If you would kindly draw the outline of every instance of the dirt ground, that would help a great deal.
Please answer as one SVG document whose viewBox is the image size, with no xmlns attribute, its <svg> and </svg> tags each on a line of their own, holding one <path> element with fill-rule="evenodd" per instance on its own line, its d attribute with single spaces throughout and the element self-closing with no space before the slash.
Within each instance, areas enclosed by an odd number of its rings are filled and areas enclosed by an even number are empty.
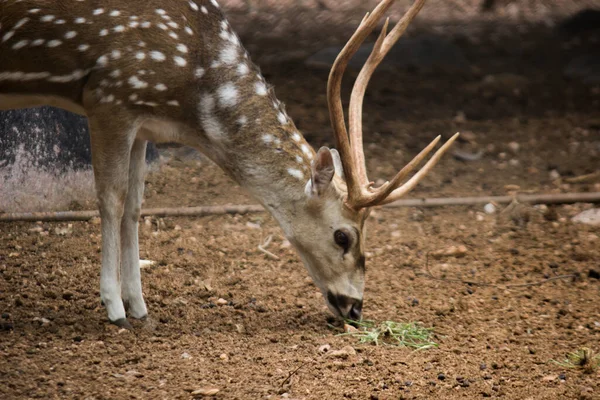
<svg viewBox="0 0 600 400">
<path fill-rule="evenodd" d="M 590 207 L 590 203 L 548 207 L 519 206 L 512 212 L 485 214 L 482 207 L 375 209 L 370 217 L 364 318 L 371 320 L 417 321 L 433 330 L 439 347 L 416 352 L 405 348 L 360 344 L 333 327 L 322 298 L 273 219 L 265 213 L 242 216 L 147 219 L 140 225 L 141 258 L 157 261 L 142 272 L 150 318 L 129 332 L 108 324 L 98 297 L 100 234 L 98 222 L 0 224 L 0 399 L 189 399 L 197 389 L 219 389 L 216 399 L 443 399 L 466 398 L 545 399 L 600 399 L 600 375 L 556 365 L 570 352 L 586 346 L 600 352 L 600 228 L 570 223 L 570 217 Z M 437 134 L 447 137 L 458 130 L 466 134 L 456 148 L 472 154 L 482 151 L 481 159 L 465 162 L 448 155 L 410 197 L 504 194 L 511 190 L 532 193 L 600 191 L 598 180 L 571 184 L 567 179 L 596 171 L 600 161 L 600 88 L 565 80 L 561 72 L 568 58 L 598 43 L 565 38 L 546 26 L 533 25 L 524 30 L 499 27 L 479 30 L 475 38 L 451 31 L 448 36 L 463 50 L 472 67 L 460 74 L 437 71 L 383 70 L 372 83 L 365 104 L 365 147 L 372 178 L 387 179 Z M 255 203 L 204 157 L 168 149 L 163 166 L 147 176 L 145 207 Z M 324 93 L 328 71 L 310 69 L 295 60 L 275 62 L 269 50 L 286 52 L 284 42 L 268 41 L 269 47 L 247 35 L 242 35 L 258 59 L 272 60 L 260 65 L 299 128 L 314 146 L 331 144 Z M 318 350 L 327 343 L 333 351 L 351 345 L 357 353 L 340 359 Z M 467 252 L 459 256 L 436 258 L 430 254 L 462 244 Z M 268 259 L 257 247 L 270 234 L 274 238 L 269 248 L 280 260 Z M 339 43 L 347 32 L 345 27 L 327 39 Z"/>
</svg>

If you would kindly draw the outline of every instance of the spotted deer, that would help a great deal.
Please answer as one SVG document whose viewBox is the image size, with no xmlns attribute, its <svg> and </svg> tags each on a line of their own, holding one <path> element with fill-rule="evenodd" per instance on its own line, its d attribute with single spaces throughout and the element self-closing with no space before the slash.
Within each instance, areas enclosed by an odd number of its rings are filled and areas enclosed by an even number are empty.
<svg viewBox="0 0 600 400">
<path fill-rule="evenodd" d="M 111 323 L 130 328 L 126 315 L 138 319 L 147 317 L 139 268 L 138 222 L 143 194 L 146 142 L 176 142 L 200 150 L 247 190 L 274 216 L 299 254 L 313 280 L 322 293 L 330 310 L 340 318 L 361 319 L 365 274 L 365 222 L 371 207 L 392 202 L 407 193 L 429 172 L 455 138 L 451 139 L 415 174 L 403 184 L 408 174 L 423 160 L 439 141 L 438 137 L 390 181 L 377 188 L 367 177 L 362 142 L 361 113 L 364 92 L 375 69 L 426 1 L 417 0 L 388 35 L 386 21 L 372 53 L 356 80 L 349 105 L 349 131 L 346 127 L 340 94 L 342 77 L 349 60 L 395 1 L 383 0 L 362 22 L 332 66 L 327 89 L 328 101 L 337 150 L 321 147 L 316 153 L 294 125 L 242 45 L 215 0 L 131 1 L 105 0 L 8 0 L 0 1 L 0 110 L 46 105 L 55 106 L 86 116 L 89 121 L 94 175 L 101 220 L 102 243 L 100 293 Z"/>
</svg>

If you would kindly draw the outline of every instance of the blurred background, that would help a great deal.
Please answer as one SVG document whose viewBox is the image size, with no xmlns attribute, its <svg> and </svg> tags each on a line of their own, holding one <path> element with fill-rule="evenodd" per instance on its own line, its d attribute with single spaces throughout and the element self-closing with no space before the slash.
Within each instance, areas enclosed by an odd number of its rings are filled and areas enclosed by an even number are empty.
<svg viewBox="0 0 600 400">
<path fill-rule="evenodd" d="M 437 194 L 443 194 L 446 187 L 464 194 L 479 192 L 502 195 L 506 180 L 530 190 L 570 190 L 560 178 L 592 173 L 597 169 L 600 145 L 600 0 L 430 0 L 374 76 L 365 100 L 365 139 L 370 170 L 380 179 L 387 179 L 410 156 L 438 134 L 448 137 L 457 130 L 463 132 L 462 142 L 456 147 L 454 157 L 461 162 L 453 166 L 454 177 L 432 180 Z M 325 94 L 328 71 L 336 55 L 367 11 L 375 7 L 378 1 L 290 0 L 222 0 L 221 4 L 252 58 L 260 67 L 298 127 L 314 146 L 332 145 Z M 86 119 L 64 111 L 44 108 L 38 109 L 0 112 L 0 211 L 36 211 L 45 209 L 94 208 Z M 352 62 L 344 83 L 346 96 L 376 36 L 375 32 Z M 202 159 L 199 155 L 186 149 L 161 149 L 159 153 L 152 147 L 147 160 L 167 160 L 175 154 Z M 391 22 L 397 22 L 412 1 L 398 0 L 390 12 Z M 482 185 L 476 171 L 491 179 Z M 595 190 L 594 181 L 577 190 Z M 55 178 L 79 184 L 56 183 Z M 425 184 L 419 190 L 434 190 Z"/>
</svg>

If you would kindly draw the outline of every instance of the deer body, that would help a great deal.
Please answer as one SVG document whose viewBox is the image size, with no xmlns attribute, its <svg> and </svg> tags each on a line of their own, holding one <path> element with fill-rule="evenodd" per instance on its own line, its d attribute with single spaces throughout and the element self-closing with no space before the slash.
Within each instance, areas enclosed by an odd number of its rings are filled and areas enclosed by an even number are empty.
<svg viewBox="0 0 600 400">
<path fill-rule="evenodd" d="M 111 321 L 127 327 L 126 311 L 135 319 L 148 315 L 143 298 L 139 267 L 138 222 L 143 193 L 146 142 L 176 142 L 196 148 L 210 158 L 261 202 L 277 219 L 336 315 L 360 319 L 364 281 L 364 242 L 363 227 L 368 208 L 356 209 L 346 203 L 348 188 L 343 176 L 350 162 L 333 150 L 321 149 L 317 155 L 298 131 L 233 32 L 215 0 L 137 1 L 96 0 L 0 1 L 0 109 L 53 105 L 87 116 L 89 120 L 95 181 L 102 223 L 102 250 L 101 295 Z"/>
</svg>

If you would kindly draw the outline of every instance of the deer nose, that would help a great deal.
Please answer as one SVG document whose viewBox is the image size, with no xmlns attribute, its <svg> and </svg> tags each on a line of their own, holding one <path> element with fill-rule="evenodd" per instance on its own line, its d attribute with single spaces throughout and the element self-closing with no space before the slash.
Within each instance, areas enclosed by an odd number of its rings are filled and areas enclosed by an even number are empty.
<svg viewBox="0 0 600 400">
<path fill-rule="evenodd" d="M 338 313 L 340 317 L 358 321 L 361 319 L 363 301 L 360 299 L 353 298 L 349 296 L 338 294 L 334 294 L 328 290 L 327 295 L 327 299 L 329 303 Z"/>
</svg>

